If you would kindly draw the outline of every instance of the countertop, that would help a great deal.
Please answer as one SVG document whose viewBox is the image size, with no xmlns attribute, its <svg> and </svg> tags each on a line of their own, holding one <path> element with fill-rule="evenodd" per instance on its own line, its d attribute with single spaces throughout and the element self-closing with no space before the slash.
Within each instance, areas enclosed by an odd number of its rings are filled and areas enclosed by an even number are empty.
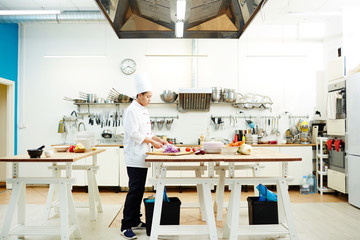
<svg viewBox="0 0 360 240">
<path fill-rule="evenodd" d="M 98 149 L 96 150 L 89 150 L 83 153 L 58 152 L 54 152 L 54 155 L 50 157 L 45 157 L 45 154 L 42 154 L 40 158 L 30 158 L 28 154 L 20 154 L 15 156 L 7 157 L 0 157 L 0 162 L 74 162 L 78 160 L 98 154 L 105 151 L 105 149 Z"/>
<path fill-rule="evenodd" d="M 256 145 L 251 145 L 254 147 L 299 147 L 312 146 L 316 146 L 316 144 L 258 144 Z M 123 147 L 123 144 L 121 143 L 115 143 L 113 144 L 98 144 L 94 146 L 96 147 Z M 200 145 L 194 144 L 175 144 L 175 146 L 180 147 L 200 147 Z M 63 144 L 55 144 L 51 146 L 61 145 Z"/>
<path fill-rule="evenodd" d="M 293 156 L 287 154 L 281 153 L 264 148 L 254 148 L 252 154 L 248 155 L 234 154 L 209 154 L 199 155 L 191 154 L 174 156 L 160 155 L 148 155 L 145 160 L 147 162 L 281 162 L 298 161 L 302 161 L 302 158 Z"/>
</svg>

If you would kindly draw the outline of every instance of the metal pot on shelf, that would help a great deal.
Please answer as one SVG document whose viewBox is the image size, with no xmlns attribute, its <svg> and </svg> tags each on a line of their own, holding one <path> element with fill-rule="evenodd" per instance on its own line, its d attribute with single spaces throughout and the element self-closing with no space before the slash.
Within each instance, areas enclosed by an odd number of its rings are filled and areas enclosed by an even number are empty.
<svg viewBox="0 0 360 240">
<path fill-rule="evenodd" d="M 112 138 L 112 134 L 113 135 L 111 130 L 110 129 L 107 129 L 103 130 L 103 131 L 101 135 L 102 137 L 107 139 Z"/>
<path fill-rule="evenodd" d="M 224 89 L 222 93 L 222 97 L 225 102 L 232 103 L 236 101 L 236 96 L 235 89 Z"/>
<path fill-rule="evenodd" d="M 212 102 L 220 102 L 222 99 L 222 88 L 220 87 L 213 87 L 212 89 L 212 93 L 211 98 Z"/>
</svg>

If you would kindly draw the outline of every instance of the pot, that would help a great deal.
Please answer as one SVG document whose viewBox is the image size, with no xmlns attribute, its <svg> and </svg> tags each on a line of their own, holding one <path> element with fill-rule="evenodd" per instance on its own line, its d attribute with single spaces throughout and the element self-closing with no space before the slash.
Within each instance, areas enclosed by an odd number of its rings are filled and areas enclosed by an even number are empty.
<svg viewBox="0 0 360 240">
<path fill-rule="evenodd" d="M 224 91 L 222 93 L 223 100 L 226 102 L 232 103 L 236 101 L 236 97 L 235 90 L 233 89 L 224 89 Z"/>
<path fill-rule="evenodd" d="M 103 131 L 101 135 L 102 137 L 107 139 L 112 138 L 112 134 L 113 135 L 111 130 L 110 129 L 107 129 L 103 130 Z"/>
<path fill-rule="evenodd" d="M 212 102 L 218 102 L 222 100 L 221 98 L 222 88 L 220 87 L 213 87 L 212 89 L 212 93 L 211 98 Z"/>
</svg>

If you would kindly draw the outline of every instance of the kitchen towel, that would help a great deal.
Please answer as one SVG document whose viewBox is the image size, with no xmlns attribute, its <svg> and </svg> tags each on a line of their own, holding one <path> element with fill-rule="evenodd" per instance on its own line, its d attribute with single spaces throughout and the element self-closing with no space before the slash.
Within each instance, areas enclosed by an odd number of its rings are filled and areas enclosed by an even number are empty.
<svg viewBox="0 0 360 240">
<path fill-rule="evenodd" d="M 333 92 L 329 92 L 327 96 L 327 115 L 328 119 L 336 119 L 336 99 L 337 99 L 339 95 L 339 91 L 335 91 Z"/>
</svg>

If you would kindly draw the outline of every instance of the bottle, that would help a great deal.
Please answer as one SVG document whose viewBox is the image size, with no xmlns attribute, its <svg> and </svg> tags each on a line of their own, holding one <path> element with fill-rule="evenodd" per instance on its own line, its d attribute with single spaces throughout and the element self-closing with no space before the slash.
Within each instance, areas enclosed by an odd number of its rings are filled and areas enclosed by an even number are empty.
<svg viewBox="0 0 360 240">
<path fill-rule="evenodd" d="M 300 193 L 303 194 L 308 194 L 309 192 L 309 185 L 307 180 L 307 176 L 303 176 L 300 187 Z"/>
<path fill-rule="evenodd" d="M 309 193 L 316 193 L 316 179 L 314 175 L 313 174 L 309 174 L 307 177 L 307 182 L 309 186 Z"/>
<path fill-rule="evenodd" d="M 204 141 L 206 141 L 206 142 L 210 141 L 210 136 L 209 127 L 207 127 L 206 135 Z"/>
<path fill-rule="evenodd" d="M 202 148 L 203 147 L 204 137 L 203 133 L 201 133 L 200 138 L 200 147 Z"/>
</svg>

